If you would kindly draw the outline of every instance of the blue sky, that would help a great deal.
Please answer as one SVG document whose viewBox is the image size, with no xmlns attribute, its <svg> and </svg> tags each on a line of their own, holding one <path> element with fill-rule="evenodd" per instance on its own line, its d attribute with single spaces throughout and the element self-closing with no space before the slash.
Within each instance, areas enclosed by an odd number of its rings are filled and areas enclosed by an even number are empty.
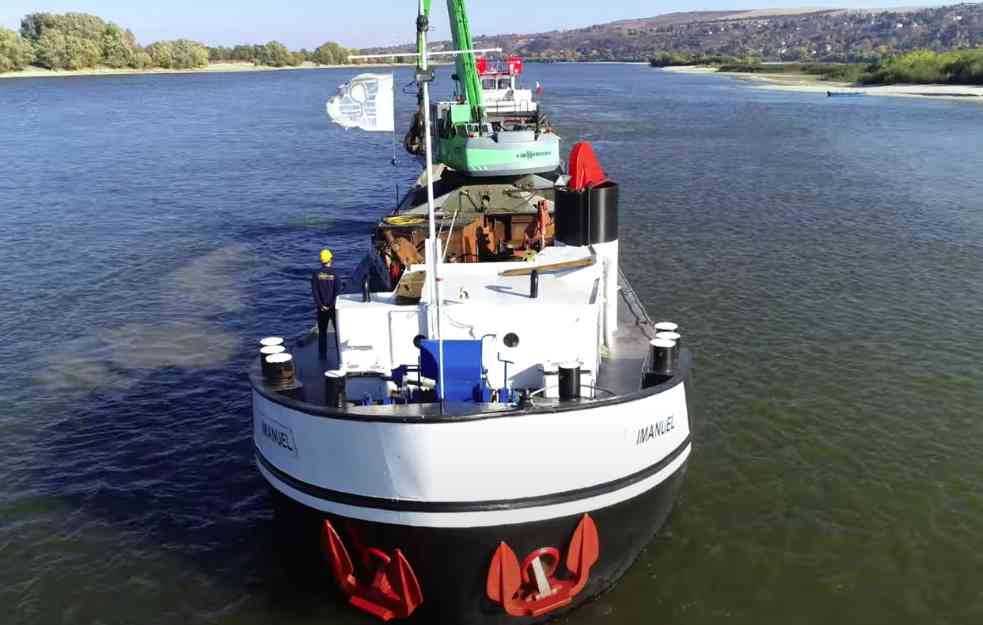
<svg viewBox="0 0 983 625">
<path fill-rule="evenodd" d="M 292 0 L 281 2 L 262 0 L 169 0 L 153 3 L 137 0 L 94 0 L 66 1 L 32 0 L 0 0 L 0 25 L 16 29 L 22 16 L 31 12 L 63 12 L 72 11 L 92 13 L 132 29 L 143 45 L 157 40 L 185 37 L 213 45 L 225 45 L 243 42 L 254 43 L 277 39 L 293 48 L 314 47 L 329 39 L 353 47 L 402 43 L 412 40 L 416 0 Z M 782 0 L 678 0 L 666 2 L 644 2 L 636 0 L 469 0 L 474 34 L 537 32 L 582 26 L 628 18 L 647 17 L 677 11 L 742 9 L 798 6 L 855 7 L 912 6 L 913 0 L 847 0 L 839 2 Z M 445 2 L 434 0 L 436 37 L 448 37 Z M 917 4 L 956 4 L 958 0 L 952 1 Z"/>
</svg>

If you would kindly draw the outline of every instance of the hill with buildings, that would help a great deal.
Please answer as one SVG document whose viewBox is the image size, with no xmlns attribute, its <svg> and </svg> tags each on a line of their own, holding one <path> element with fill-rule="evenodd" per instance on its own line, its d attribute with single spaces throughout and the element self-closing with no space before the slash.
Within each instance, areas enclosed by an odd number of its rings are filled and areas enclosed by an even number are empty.
<svg viewBox="0 0 983 625">
<path fill-rule="evenodd" d="M 509 34 L 476 38 L 476 47 L 502 47 L 506 52 L 521 54 L 532 60 L 551 61 L 646 61 L 668 51 L 695 55 L 714 55 L 770 61 L 876 62 L 888 57 L 914 50 L 945 51 L 983 46 L 983 4 L 959 4 L 954 6 L 902 10 L 794 9 L 671 13 L 650 18 L 625 20 L 577 29 L 533 34 Z M 373 51 L 411 50 L 411 45 Z"/>
</svg>

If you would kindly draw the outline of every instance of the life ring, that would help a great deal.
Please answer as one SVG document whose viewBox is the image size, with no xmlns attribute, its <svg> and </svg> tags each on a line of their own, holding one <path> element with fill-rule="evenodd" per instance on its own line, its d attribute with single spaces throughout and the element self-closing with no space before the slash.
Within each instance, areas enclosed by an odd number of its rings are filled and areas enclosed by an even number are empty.
<svg viewBox="0 0 983 625">
<path fill-rule="evenodd" d="M 410 226 L 423 224 L 426 220 L 425 216 L 416 215 L 396 215 L 384 218 L 384 223 L 388 225 L 399 226 Z"/>
</svg>

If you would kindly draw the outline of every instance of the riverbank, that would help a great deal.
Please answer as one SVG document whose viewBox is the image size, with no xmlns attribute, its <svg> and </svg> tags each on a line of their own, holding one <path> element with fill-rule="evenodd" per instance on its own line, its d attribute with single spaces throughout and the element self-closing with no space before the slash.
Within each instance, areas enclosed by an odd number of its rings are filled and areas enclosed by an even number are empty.
<svg viewBox="0 0 983 625">
<path fill-rule="evenodd" d="M 133 69 L 125 68 L 119 69 L 104 67 L 90 68 L 79 70 L 53 70 L 37 67 L 30 67 L 22 71 L 0 73 L 0 79 L 9 78 L 43 78 L 97 76 L 111 76 L 173 74 L 224 73 L 283 71 L 306 69 L 367 69 L 383 67 L 399 67 L 403 65 L 395 64 L 328 65 L 318 65 L 308 62 L 297 66 L 278 67 L 264 66 L 257 66 L 251 63 L 213 63 L 201 68 L 187 69 L 165 69 L 161 68 Z"/>
<path fill-rule="evenodd" d="M 718 72 L 716 67 L 704 66 L 678 66 L 661 68 L 666 71 L 691 74 L 711 74 L 725 76 L 754 83 L 757 88 L 773 90 L 819 93 L 824 94 L 828 91 L 847 92 L 861 92 L 865 95 L 899 97 L 924 97 L 965 100 L 978 100 L 983 104 L 983 86 L 955 85 L 861 85 L 825 80 L 818 76 L 807 74 L 772 74 L 732 72 Z"/>
</svg>

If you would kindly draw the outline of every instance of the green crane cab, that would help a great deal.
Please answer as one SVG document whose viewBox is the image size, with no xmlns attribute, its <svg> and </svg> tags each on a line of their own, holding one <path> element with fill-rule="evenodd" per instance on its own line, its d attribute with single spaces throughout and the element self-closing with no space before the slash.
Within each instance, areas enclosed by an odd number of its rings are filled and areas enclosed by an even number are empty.
<svg viewBox="0 0 983 625">
<path fill-rule="evenodd" d="M 464 0 L 447 0 L 455 50 L 466 51 L 456 56 L 456 70 L 454 77 L 457 86 L 454 100 L 435 103 L 431 112 L 433 137 L 436 148 L 435 160 L 463 174 L 478 177 L 492 177 L 554 172 L 560 165 L 560 140 L 533 99 L 531 90 L 518 89 L 517 80 L 523 71 L 522 59 L 509 56 L 506 69 L 491 67 L 486 59 L 475 56 Z M 406 142 L 409 152 L 419 154 L 422 141 L 414 140 L 414 132 L 418 138 L 423 124 L 415 123 Z M 424 0 L 424 11 L 418 20 L 419 27 L 426 28 L 429 20 L 430 1 Z M 485 84 L 490 88 L 486 99 Z"/>
</svg>

